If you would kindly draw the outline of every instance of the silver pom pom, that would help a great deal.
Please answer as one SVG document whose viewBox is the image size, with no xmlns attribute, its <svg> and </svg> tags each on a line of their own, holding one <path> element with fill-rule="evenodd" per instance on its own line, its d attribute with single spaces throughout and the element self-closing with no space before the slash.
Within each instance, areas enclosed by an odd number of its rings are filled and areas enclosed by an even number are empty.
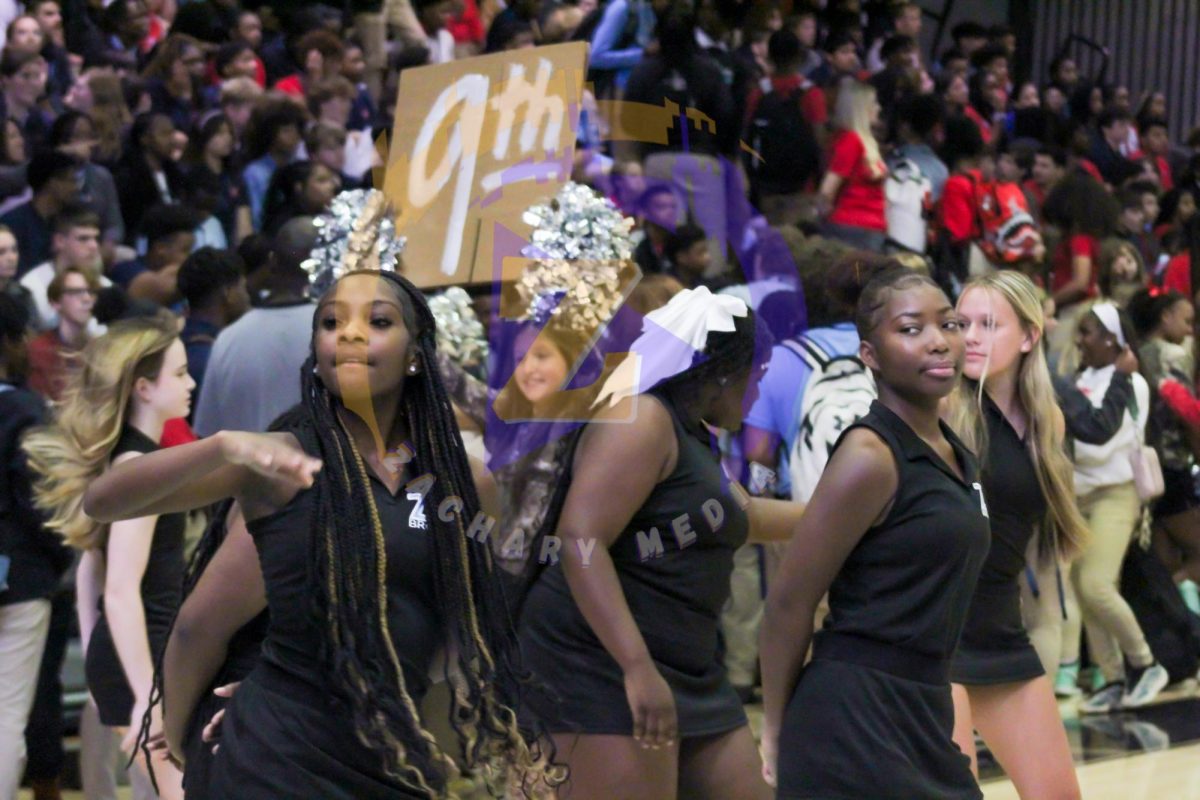
<svg viewBox="0 0 1200 800">
<path fill-rule="evenodd" d="M 611 201 L 599 195 L 589 187 L 570 182 L 561 188 L 556 196 L 547 203 L 530 207 L 523 215 L 523 221 L 534 227 L 530 245 L 523 248 L 522 254 L 529 258 L 570 260 L 621 261 L 630 259 L 633 248 L 631 233 L 634 221 L 623 215 Z"/>
<path fill-rule="evenodd" d="M 356 189 L 340 193 L 331 202 L 328 210 L 313 221 L 318 230 L 317 241 L 308 258 L 301 265 L 309 275 L 314 294 L 321 295 L 346 273 L 363 269 L 396 270 L 406 243 L 405 237 L 396 235 L 395 221 L 383 193 L 373 189 Z"/>
<path fill-rule="evenodd" d="M 429 306 L 436 322 L 436 339 L 438 348 L 469 372 L 479 368 L 486 360 L 488 348 L 485 329 L 476 315 L 469 294 L 460 287 L 450 287 L 443 292 L 429 298 Z"/>
<path fill-rule="evenodd" d="M 619 211 L 613 203 L 586 186 L 568 182 L 549 203 L 532 206 L 524 213 L 523 220 L 534 227 L 530 244 L 522 249 L 522 254 L 537 261 L 526 268 L 515 286 L 527 309 L 521 318 L 539 325 L 548 324 L 589 339 L 606 323 L 622 298 L 621 276 L 626 269 L 633 269 L 630 261 L 633 248 L 630 232 L 634 222 Z"/>
</svg>

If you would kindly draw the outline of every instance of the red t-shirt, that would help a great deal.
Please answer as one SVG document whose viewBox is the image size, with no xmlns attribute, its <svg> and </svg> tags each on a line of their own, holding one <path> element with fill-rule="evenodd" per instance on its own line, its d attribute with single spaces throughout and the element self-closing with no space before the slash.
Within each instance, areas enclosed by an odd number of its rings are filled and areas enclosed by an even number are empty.
<svg viewBox="0 0 1200 800">
<path fill-rule="evenodd" d="M 300 72 L 292 75 L 285 77 L 276 82 L 274 89 L 285 94 L 302 97 L 306 94 L 303 79 Z"/>
<path fill-rule="evenodd" d="M 970 175 L 954 173 L 946 181 L 938 210 L 938 217 L 941 229 L 947 231 L 951 243 L 960 244 L 982 238 L 983 233 L 980 226 L 978 210 L 978 189 L 983 184 L 979 170 L 970 170 Z"/>
<path fill-rule="evenodd" d="M 1170 258 L 1166 267 L 1163 281 L 1163 285 L 1166 289 L 1178 292 L 1186 298 L 1192 298 L 1190 252 L 1184 251 Z"/>
<path fill-rule="evenodd" d="M 1078 256 L 1085 256 L 1090 258 L 1092 262 L 1086 297 L 1092 298 L 1097 296 L 1098 262 L 1097 264 L 1098 244 L 1094 237 L 1084 234 L 1076 234 L 1062 241 L 1055 250 L 1052 263 L 1053 267 L 1051 290 L 1055 293 L 1071 280 L 1073 259 Z"/>
<path fill-rule="evenodd" d="M 485 33 L 477 3 L 473 0 L 465 0 L 462 13 L 447 25 L 447 29 L 451 34 L 456 42 L 461 44 L 470 43 L 483 44 Z"/>
<path fill-rule="evenodd" d="M 821 89 L 801 75 L 787 75 L 770 78 L 771 91 L 780 94 L 794 94 L 798 96 L 801 111 L 806 120 L 815 128 L 825 125 L 828 117 L 825 94 Z M 757 84 L 752 89 L 748 98 L 744 122 L 746 126 L 751 121 L 764 94 L 763 88 Z"/>
<path fill-rule="evenodd" d="M 199 437 L 194 433 L 185 418 L 177 418 L 166 421 L 159 444 L 165 448 L 197 441 Z"/>
<path fill-rule="evenodd" d="M 887 231 L 885 216 L 884 175 L 874 176 L 866 163 L 866 151 L 860 136 L 852 131 L 839 131 L 831 141 L 829 171 L 844 179 L 829 218 L 831 223 L 881 231 Z"/>
</svg>

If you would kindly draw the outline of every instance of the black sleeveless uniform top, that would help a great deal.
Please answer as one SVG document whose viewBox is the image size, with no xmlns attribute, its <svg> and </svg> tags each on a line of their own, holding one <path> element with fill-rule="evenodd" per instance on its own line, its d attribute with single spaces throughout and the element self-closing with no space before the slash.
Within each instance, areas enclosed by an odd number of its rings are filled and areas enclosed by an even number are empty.
<svg viewBox="0 0 1200 800">
<path fill-rule="evenodd" d="M 1045 673 L 1022 622 L 1019 579 L 1026 565 L 1027 547 L 1044 522 L 1048 507 L 1027 447 L 992 399 L 984 392 L 983 407 L 988 433 L 988 442 L 982 480 L 992 524 L 992 546 L 984 563 L 970 607 L 952 672 L 953 682 L 969 685 L 1004 683 L 1029 680 Z"/>
<path fill-rule="evenodd" d="M 724 673 L 719 625 L 720 612 L 729 596 L 734 552 L 748 539 L 748 517 L 731 497 L 705 428 L 687 429 L 673 405 L 657 392 L 650 394 L 670 412 L 678 444 L 678 461 L 672 473 L 656 485 L 609 550 L 626 601 L 655 664 L 675 695 L 680 737 L 707 735 L 732 730 L 747 722 L 742 705 Z M 574 731 L 592 734 L 632 735 L 632 721 L 620 666 L 605 649 L 578 608 L 560 563 L 544 568 L 532 586 L 522 607 L 519 635 L 527 666 L 562 699 L 557 709 L 537 709 L 552 731 Z"/>
<path fill-rule="evenodd" d="M 212 800 L 356 800 L 366 798 L 385 800 L 423 796 L 386 773 L 382 759 L 359 739 L 351 713 L 331 697 L 331 677 L 318 656 L 328 632 L 314 613 L 310 589 L 310 546 L 316 533 L 316 491 L 303 490 L 279 511 L 246 523 L 259 555 L 268 608 L 267 632 L 259 661 L 228 704 L 222 728 L 222 745 L 214 757 L 206 796 Z M 420 496 L 401 487 L 395 497 L 372 474 L 369 484 L 384 535 L 386 558 L 387 623 L 410 697 L 418 704 L 429 687 L 429 668 L 443 639 L 442 619 L 436 598 L 431 523 L 434 511 L 427 511 Z M 294 433 L 306 452 L 320 456 L 313 423 L 297 414 L 277 429 Z"/>
<path fill-rule="evenodd" d="M 817 638 L 852 637 L 893 645 L 936 661 L 948 660 L 955 651 L 970 599 L 988 547 L 989 529 L 974 457 L 944 423 L 941 429 L 953 448 L 964 477 L 960 478 L 901 418 L 877 400 L 867 415 L 849 428 L 864 427 L 876 432 L 892 447 L 899 471 L 898 491 L 886 519 L 866 533 L 847 558 L 828 592 L 830 612 Z"/>
<path fill-rule="evenodd" d="M 829 589 L 829 613 L 823 629 L 814 636 L 813 659 L 803 670 L 784 715 L 779 744 L 778 798 L 790 800 L 869 798 L 881 800 L 976 800 L 982 796 L 965 757 L 952 740 L 954 714 L 949 682 L 950 663 L 989 542 L 989 530 L 974 457 L 943 422 L 942 431 L 953 447 L 962 478 L 895 413 L 876 400 L 868 414 L 846 430 L 867 427 L 887 443 L 896 462 L 899 480 L 891 509 L 880 523 L 869 529 L 851 551 Z"/>
<path fill-rule="evenodd" d="M 156 660 L 165 647 L 171 624 L 182 598 L 182 585 L 185 568 L 184 542 L 186 515 L 181 513 L 159 515 L 156 521 L 149 555 L 140 588 L 151 655 Z M 129 726 L 134 699 L 112 639 L 102 596 L 99 602 L 100 614 L 87 648 L 85 668 L 89 688 L 95 698 L 101 720 L 106 726 Z M 112 459 L 126 452 L 150 453 L 160 449 L 159 445 L 133 426 L 126 426 L 112 453 Z"/>
<path fill-rule="evenodd" d="M 315 491 L 303 490 L 277 512 L 246 523 L 259 553 L 269 612 L 267 634 L 262 651 L 262 660 L 279 671 L 324 690 L 329 678 L 322 672 L 317 656 L 320 641 L 328 634 L 313 617 L 309 582 L 310 540 L 315 534 Z M 401 487 L 395 497 L 369 470 L 370 485 L 384 535 L 387 564 L 388 625 L 410 695 L 418 701 L 429 687 L 427 673 L 442 639 L 442 625 L 434 588 L 432 533 L 422 497 Z M 309 422 L 300 422 L 291 430 L 307 453 L 320 456 Z"/>
</svg>

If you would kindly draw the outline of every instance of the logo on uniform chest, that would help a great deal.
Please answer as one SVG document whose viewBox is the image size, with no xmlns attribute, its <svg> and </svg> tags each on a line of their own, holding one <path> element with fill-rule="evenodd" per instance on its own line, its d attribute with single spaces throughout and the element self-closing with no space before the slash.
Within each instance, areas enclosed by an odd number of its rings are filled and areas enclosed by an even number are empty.
<svg viewBox="0 0 1200 800">
<path fill-rule="evenodd" d="M 982 486 L 979 482 L 972 483 L 972 487 L 978 494 L 981 514 L 986 518 L 989 518 L 989 514 Z"/>
<path fill-rule="evenodd" d="M 427 530 L 427 520 L 424 509 L 424 504 L 425 494 L 421 492 L 415 492 L 411 491 L 406 493 L 406 498 L 411 501 L 415 501 L 412 509 L 409 514 L 408 521 L 408 527 L 423 530 Z"/>
</svg>

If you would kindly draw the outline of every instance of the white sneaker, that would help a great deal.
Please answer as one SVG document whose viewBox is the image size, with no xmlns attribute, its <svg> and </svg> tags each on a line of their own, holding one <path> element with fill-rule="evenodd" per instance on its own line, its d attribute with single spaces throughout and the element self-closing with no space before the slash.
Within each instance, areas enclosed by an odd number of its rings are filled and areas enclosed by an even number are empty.
<svg viewBox="0 0 1200 800">
<path fill-rule="evenodd" d="M 1122 698 L 1122 706 L 1126 708 L 1135 708 L 1145 706 L 1156 698 L 1169 683 L 1169 675 L 1165 668 L 1158 663 L 1154 663 L 1144 671 L 1135 685 L 1129 687 Z"/>
<path fill-rule="evenodd" d="M 1101 714 L 1120 709 L 1122 704 L 1124 689 L 1123 685 L 1119 683 L 1111 683 L 1096 691 L 1080 704 L 1079 708 L 1080 714 Z"/>
</svg>

